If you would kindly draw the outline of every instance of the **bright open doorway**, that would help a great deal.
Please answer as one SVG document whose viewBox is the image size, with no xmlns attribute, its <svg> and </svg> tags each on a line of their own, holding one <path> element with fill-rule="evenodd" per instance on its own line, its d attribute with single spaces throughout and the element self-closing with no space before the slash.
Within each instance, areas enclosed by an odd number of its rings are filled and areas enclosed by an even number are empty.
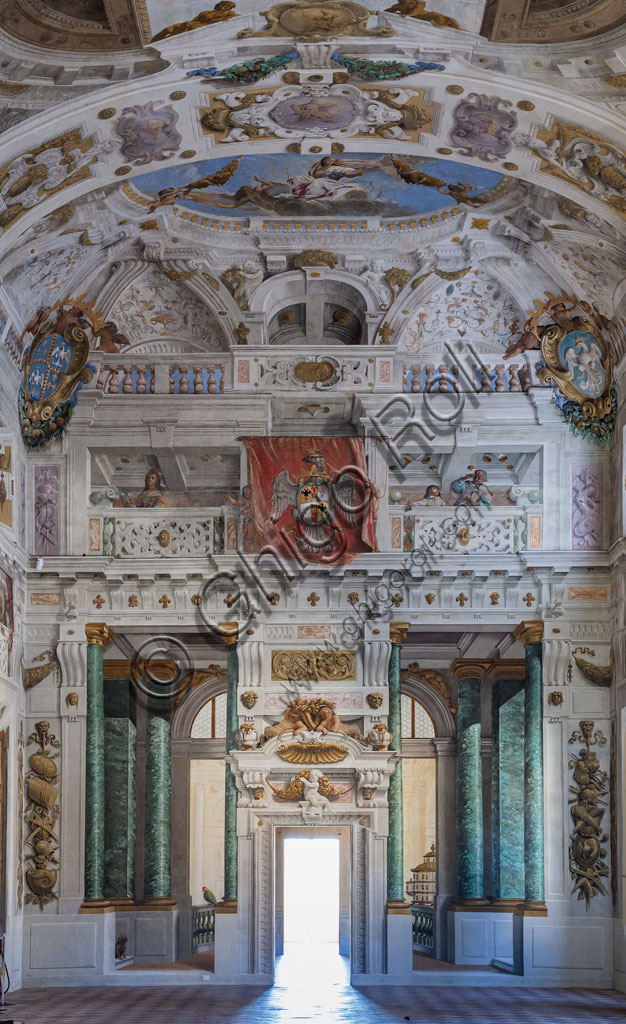
<svg viewBox="0 0 626 1024">
<path fill-rule="evenodd" d="M 284 841 L 284 933 L 285 953 L 291 943 L 305 943 L 309 945 L 333 944 L 336 948 L 339 940 L 339 884 L 340 842 L 337 836 L 286 837 Z"/>
</svg>

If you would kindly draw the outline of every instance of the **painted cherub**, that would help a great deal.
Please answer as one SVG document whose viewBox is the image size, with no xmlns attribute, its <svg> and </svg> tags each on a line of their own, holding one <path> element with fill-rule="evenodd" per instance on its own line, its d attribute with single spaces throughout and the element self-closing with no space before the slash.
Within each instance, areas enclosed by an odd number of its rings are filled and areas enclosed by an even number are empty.
<svg viewBox="0 0 626 1024">
<path fill-rule="evenodd" d="M 279 737 L 287 732 L 291 732 L 295 735 L 306 730 L 306 726 L 302 721 L 297 711 L 291 707 L 287 707 L 284 713 L 284 717 L 279 723 L 272 725 L 266 727 L 263 734 L 263 741 L 268 740 L 274 737 Z"/>
<path fill-rule="evenodd" d="M 323 706 L 320 711 L 320 716 L 321 720 L 316 730 L 322 734 L 333 733 L 341 733 L 363 741 L 363 737 L 360 731 L 356 725 L 342 723 L 335 710 L 329 706 Z"/>
<path fill-rule="evenodd" d="M 235 10 L 236 4 L 230 0 L 218 0 L 213 10 L 203 11 L 191 19 L 166 27 L 152 38 L 152 43 L 203 27 L 221 22 L 237 17 Z"/>
<path fill-rule="evenodd" d="M 435 12 L 426 11 L 426 0 L 398 0 L 389 8 L 385 9 L 386 12 L 397 13 L 404 17 L 409 17 L 419 20 L 428 22 L 436 27 L 445 27 L 460 30 L 460 26 L 454 18 Z"/>
</svg>

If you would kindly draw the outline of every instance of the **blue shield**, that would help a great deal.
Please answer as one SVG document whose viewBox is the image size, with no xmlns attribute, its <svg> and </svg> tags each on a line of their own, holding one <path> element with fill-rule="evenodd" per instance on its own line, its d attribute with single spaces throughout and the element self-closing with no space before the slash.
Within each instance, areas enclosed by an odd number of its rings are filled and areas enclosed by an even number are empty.
<svg viewBox="0 0 626 1024">
<path fill-rule="evenodd" d="M 46 401 L 52 398 L 58 389 L 62 379 L 62 374 L 67 373 L 72 357 L 72 346 L 61 334 L 50 334 L 45 336 L 37 342 L 30 359 L 30 365 L 27 378 L 30 395 L 33 401 Z"/>
<path fill-rule="evenodd" d="M 604 394 L 607 382 L 605 370 L 603 366 L 604 353 L 601 345 L 595 336 L 586 330 L 575 330 L 567 333 L 559 343 L 558 353 L 562 366 L 571 372 L 573 384 L 582 395 L 588 398 L 599 398 Z"/>
</svg>

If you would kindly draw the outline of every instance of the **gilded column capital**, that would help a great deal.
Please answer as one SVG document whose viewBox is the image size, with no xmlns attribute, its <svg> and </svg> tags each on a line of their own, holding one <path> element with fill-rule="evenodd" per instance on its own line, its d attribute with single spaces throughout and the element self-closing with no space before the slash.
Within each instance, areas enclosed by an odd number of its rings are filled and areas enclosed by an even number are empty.
<svg viewBox="0 0 626 1024">
<path fill-rule="evenodd" d="M 490 659 L 468 658 L 458 658 L 450 665 L 450 671 L 457 679 L 457 681 L 470 678 L 475 679 L 479 679 L 486 674 L 492 663 Z"/>
<path fill-rule="evenodd" d="M 519 641 L 525 646 L 530 643 L 539 642 L 543 639 L 544 629 L 544 623 L 540 620 L 529 620 L 527 621 L 522 621 L 516 628 L 513 633 L 514 638 Z"/>
<path fill-rule="evenodd" d="M 94 622 L 85 624 L 85 632 L 88 644 L 104 647 L 114 639 L 115 635 L 106 623 L 100 622 L 101 623 Z"/>
<path fill-rule="evenodd" d="M 486 674 L 487 678 L 492 684 L 501 679 L 523 679 L 525 675 L 525 659 L 496 659 L 491 662 Z"/>
<path fill-rule="evenodd" d="M 234 622 L 219 622 L 218 625 L 220 629 L 222 639 L 227 646 L 235 645 L 238 641 L 238 623 Z"/>
<path fill-rule="evenodd" d="M 406 622 L 390 622 L 389 631 L 391 643 L 398 646 L 402 646 L 406 638 L 410 623 Z"/>
</svg>

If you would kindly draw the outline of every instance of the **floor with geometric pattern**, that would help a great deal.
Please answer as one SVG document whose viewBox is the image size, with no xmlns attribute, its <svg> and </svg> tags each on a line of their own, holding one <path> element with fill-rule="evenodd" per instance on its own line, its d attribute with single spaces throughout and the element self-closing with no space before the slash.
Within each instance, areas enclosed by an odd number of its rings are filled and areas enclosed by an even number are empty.
<svg viewBox="0 0 626 1024">
<path fill-rule="evenodd" d="M 409 1021 L 419 1024 L 626 1024 L 626 995 L 610 990 L 508 987 L 369 987 L 357 990 L 346 983 L 347 964 L 335 955 L 334 964 L 306 956 L 304 948 L 296 958 L 283 958 L 278 962 L 276 984 L 271 988 L 206 985 L 98 988 L 55 988 L 9 992 L 6 1011 L 0 1013 L 0 1021 L 18 1021 L 27 1024 L 208 1024 L 307 1024 L 393 1024 Z"/>
</svg>

